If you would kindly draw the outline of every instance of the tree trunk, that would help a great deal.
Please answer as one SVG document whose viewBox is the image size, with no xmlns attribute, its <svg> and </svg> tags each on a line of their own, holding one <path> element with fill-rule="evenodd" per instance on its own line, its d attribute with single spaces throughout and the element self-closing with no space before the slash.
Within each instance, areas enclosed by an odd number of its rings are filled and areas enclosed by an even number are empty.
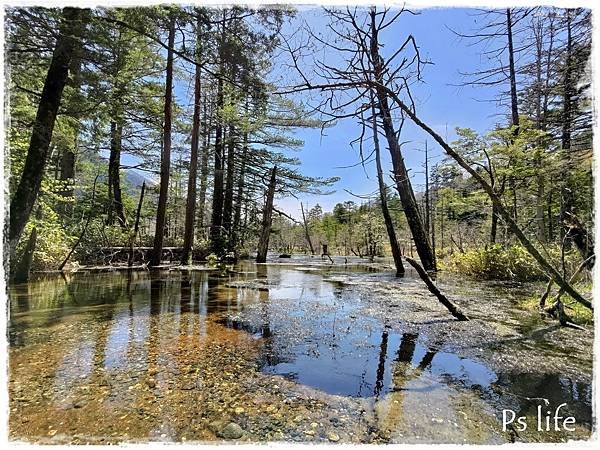
<svg viewBox="0 0 600 450">
<path fill-rule="evenodd" d="M 223 210 L 224 179 L 223 148 L 223 129 L 221 119 L 218 112 L 223 105 L 223 82 L 221 78 L 218 81 L 217 106 L 217 120 L 215 134 L 214 157 L 214 169 L 213 188 L 212 209 L 210 235 L 211 249 L 216 254 L 220 256 L 223 252 L 222 230 Z"/>
<path fill-rule="evenodd" d="M 561 185 L 561 207 L 560 214 L 562 237 L 569 232 L 569 220 L 570 216 L 575 214 L 575 202 L 569 167 L 570 160 L 572 124 L 572 98 L 576 89 L 572 74 L 572 35 L 571 12 L 568 8 L 566 11 L 567 19 L 567 35 L 566 54 L 564 78 L 562 87 L 563 91 L 562 129 L 561 142 L 564 171 L 564 176 Z"/>
<path fill-rule="evenodd" d="M 200 166 L 200 189 L 198 197 L 197 228 L 202 234 L 203 237 L 206 237 L 205 230 L 205 217 L 206 195 L 208 182 L 209 170 L 208 159 L 209 161 L 209 151 L 211 128 L 211 120 L 208 114 L 207 107 L 208 101 L 204 100 L 204 111 L 203 115 L 204 119 L 203 138 L 203 145 Z"/>
<path fill-rule="evenodd" d="M 490 242 L 492 245 L 496 243 L 497 233 L 498 218 L 498 214 L 496 206 L 492 203 L 491 227 L 490 232 Z"/>
<path fill-rule="evenodd" d="M 223 18 L 221 22 L 221 36 L 219 46 L 219 69 L 217 87 L 217 98 L 215 115 L 216 121 L 214 155 L 214 167 L 213 190 L 212 209 L 210 233 L 211 251 L 220 257 L 224 252 L 224 243 L 222 234 L 223 216 L 224 173 L 224 159 L 223 122 L 220 113 L 224 103 L 223 81 L 225 58 L 225 36 L 226 32 L 225 19 L 225 12 L 223 9 Z"/>
<path fill-rule="evenodd" d="M 128 265 L 130 268 L 133 264 L 134 256 L 134 248 L 135 240 L 137 237 L 139 226 L 140 217 L 142 208 L 146 185 L 144 180 L 141 189 L 140 196 L 136 213 L 136 216 L 133 233 L 132 232 L 130 243 L 130 250 L 128 260 Z"/>
<path fill-rule="evenodd" d="M 372 129 L 373 134 L 374 148 L 375 153 L 377 174 L 382 212 L 396 269 L 396 277 L 400 277 L 404 276 L 405 270 L 402 261 L 401 253 L 391 216 L 388 208 L 387 199 L 387 187 L 385 183 L 381 162 L 376 110 L 372 93 L 371 94 Z"/>
<path fill-rule="evenodd" d="M 77 144 L 77 136 L 74 143 L 74 148 L 69 148 L 69 146 L 65 146 L 62 151 L 60 169 L 60 180 L 67 184 L 60 192 L 61 196 L 72 199 L 74 193 L 73 188 L 73 184 L 75 176 L 76 152 Z M 71 201 L 66 201 L 61 205 L 60 212 L 65 216 L 70 216 L 73 210 Z"/>
<path fill-rule="evenodd" d="M 315 254 L 314 248 L 310 237 L 310 233 L 303 206 L 302 202 L 301 205 L 301 209 L 305 234 L 306 239 L 310 249 L 312 255 L 314 256 Z"/>
<path fill-rule="evenodd" d="M 516 127 L 515 132 L 516 136 L 519 132 L 519 124 L 518 101 L 517 93 L 516 74 L 514 59 L 514 52 L 513 39 L 511 9 L 507 7 L 506 12 L 507 34 L 508 43 L 509 63 L 510 95 L 511 95 L 511 107 L 512 125 Z"/>
<path fill-rule="evenodd" d="M 548 228 L 548 241 L 553 243 L 554 239 L 554 217 L 552 205 L 553 197 L 553 189 L 550 189 L 548 194 L 547 203 L 547 209 L 548 225 L 547 230 Z"/>
<path fill-rule="evenodd" d="M 418 126 L 430 135 L 444 150 L 451 157 L 477 181 L 487 194 L 496 207 L 499 214 L 512 232 L 538 263 L 557 283 L 561 287 L 578 302 L 592 310 L 593 308 L 591 302 L 586 299 L 569 284 L 553 265 L 548 262 L 526 236 L 514 220 L 509 212 L 503 206 L 500 198 L 492 187 L 482 176 L 479 172 L 471 167 L 450 145 L 446 143 L 442 137 L 420 119 L 396 94 L 389 90 L 386 90 L 389 94 L 404 113 Z"/>
<path fill-rule="evenodd" d="M 227 242 L 227 250 L 232 251 L 232 220 L 234 188 L 235 159 L 235 130 L 233 125 L 230 125 L 228 134 L 227 157 L 227 164 L 224 196 L 223 209 L 223 230 L 226 234 Z"/>
<path fill-rule="evenodd" d="M 111 146 L 108 171 L 109 207 L 107 224 L 114 224 L 113 214 L 115 214 L 119 223 L 122 228 L 127 227 L 122 200 L 122 193 L 120 181 L 120 168 L 122 137 L 122 122 L 116 120 L 111 122 Z"/>
<path fill-rule="evenodd" d="M 436 271 L 436 266 L 435 261 L 429 240 L 424 226 L 421 217 L 401 151 L 392 122 L 386 96 L 380 96 L 379 102 L 384 131 L 388 142 L 389 150 L 391 155 L 396 185 L 400 198 L 415 245 L 417 253 L 424 267 L 428 271 Z"/>
<path fill-rule="evenodd" d="M 271 230 L 272 219 L 273 203 L 276 185 L 276 176 L 277 168 L 275 165 L 271 171 L 271 176 L 266 195 L 265 205 L 263 210 L 263 214 L 261 230 L 258 247 L 256 261 L 258 263 L 265 263 L 267 255 Z"/>
<path fill-rule="evenodd" d="M 536 76 L 535 93 L 535 116 L 536 129 L 543 130 L 543 126 L 544 120 L 542 116 L 542 70 L 543 48 L 543 30 L 541 20 L 534 24 L 535 47 L 536 51 L 535 56 L 535 72 Z M 545 197 L 544 186 L 544 180 L 542 162 L 542 156 L 541 154 L 536 157 L 537 176 L 536 211 L 536 225 L 537 237 L 540 242 L 546 242 L 546 236 L 544 218 L 544 201 Z M 539 145 L 540 149 L 544 147 L 543 140 L 540 139 Z"/>
<path fill-rule="evenodd" d="M 194 238 L 194 228 L 196 212 L 196 187 L 197 179 L 198 157 L 201 105 L 201 68 L 198 63 L 195 67 L 194 102 L 194 108 L 192 122 L 191 145 L 186 204 L 185 226 L 184 235 L 184 241 L 181 259 L 181 264 L 186 265 L 191 263 Z M 196 43 L 196 54 L 197 62 L 200 63 L 200 38 L 198 35 Z M 198 24 L 198 34 L 201 26 L 199 19 Z"/>
<path fill-rule="evenodd" d="M 407 220 L 420 259 L 426 271 L 436 271 L 435 261 L 429 240 L 419 213 L 418 207 L 403 158 L 392 120 L 386 92 L 382 85 L 378 84 L 375 89 L 377 94 L 378 104 L 384 130 L 392 160 L 396 185 Z M 380 84 L 383 80 L 381 58 L 379 53 L 375 11 L 371 10 L 371 60 L 373 60 L 375 80 Z"/>
<path fill-rule="evenodd" d="M 76 48 L 81 45 L 80 41 L 87 18 L 86 10 L 76 8 L 64 7 L 61 28 L 46 77 L 40 98 L 30 140 L 27 156 L 22 174 L 10 204 L 9 233 L 9 246 L 11 254 L 13 254 L 25 226 L 30 216 L 40 189 L 56 118 L 64 87 L 67 81 L 69 68 L 72 56 Z"/>
<path fill-rule="evenodd" d="M 19 262 L 15 270 L 13 277 L 13 281 L 16 283 L 23 283 L 29 280 L 32 263 L 37 241 L 37 227 L 33 226 L 26 246 Z"/>
<path fill-rule="evenodd" d="M 164 109 L 163 142 L 163 147 L 161 155 L 161 176 L 154 242 L 153 249 L 149 265 L 154 266 L 160 265 L 161 261 L 166 218 L 170 171 L 171 147 L 172 109 L 173 67 L 173 51 L 175 36 L 175 18 L 171 15 L 169 27 L 167 59 L 166 74 L 166 85 Z"/>
<path fill-rule="evenodd" d="M 79 132 L 82 124 L 75 120 L 72 126 L 74 138 L 72 142 L 72 147 L 65 145 L 62 149 L 60 157 L 60 180 L 65 183 L 60 193 L 60 195 L 71 200 L 63 202 L 59 209 L 60 214 L 68 218 L 72 217 L 74 196 L 74 182 L 76 170 L 76 158 L 78 151 Z M 83 52 L 83 47 L 77 45 L 74 50 L 70 68 L 71 76 L 71 82 L 67 82 L 73 89 L 74 95 L 66 109 L 75 109 L 78 101 L 82 83 L 81 72 Z"/>
<path fill-rule="evenodd" d="M 244 132 L 242 151 L 240 162 L 240 167 L 237 182 L 236 202 L 235 205 L 234 217 L 232 227 L 232 240 L 231 244 L 232 248 L 236 247 L 239 241 L 239 232 L 241 224 L 241 214 L 243 202 L 245 183 L 246 161 L 248 146 L 247 142 L 248 140 L 248 134 Z"/>
</svg>

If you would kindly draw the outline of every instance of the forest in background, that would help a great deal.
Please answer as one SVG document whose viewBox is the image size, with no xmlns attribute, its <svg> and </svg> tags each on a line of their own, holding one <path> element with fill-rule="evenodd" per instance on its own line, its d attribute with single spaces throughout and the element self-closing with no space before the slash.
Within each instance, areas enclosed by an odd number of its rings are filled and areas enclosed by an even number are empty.
<svg viewBox="0 0 600 450">
<path fill-rule="evenodd" d="M 10 125 L 7 129 L 10 211 L 5 241 L 10 252 L 10 272 L 17 280 L 26 280 L 30 270 L 58 270 L 73 265 L 126 261 L 157 266 L 169 255 L 183 265 L 210 257 L 228 261 L 257 252 L 256 259 L 264 262 L 268 251 L 322 253 L 365 257 L 393 256 L 398 276 L 404 274 L 402 255 L 416 255 L 427 272 L 442 268 L 487 278 L 551 279 L 583 305 L 592 307 L 570 284 L 593 267 L 592 107 L 590 90 L 591 12 L 585 9 L 517 8 L 477 12 L 481 28 L 460 36 L 463 45 L 486 42 L 480 71 L 464 74 L 464 84 L 500 87 L 498 124 L 491 132 L 481 135 L 467 127 L 458 129 L 456 142 L 448 143 L 421 118 L 410 88 L 423 80 L 422 69 L 432 62 L 422 59 L 418 44 L 411 35 L 399 37 L 393 49 L 384 49 L 379 39 L 390 25 L 413 11 L 370 8 L 323 9 L 334 39 L 325 39 L 307 23 L 300 33 L 288 33 L 285 24 L 299 13 L 290 7 L 271 8 L 154 6 L 141 8 L 81 9 L 15 8 L 7 10 L 6 25 Z M 312 178 L 285 149 L 303 147 L 291 132 L 300 127 L 329 127 L 346 118 L 355 118 L 362 134 L 347 139 L 360 144 L 362 163 L 373 163 L 380 190 L 375 197 L 339 203 L 330 213 L 304 204 L 302 221 L 276 208 L 276 198 L 329 192 L 337 179 Z M 426 191 L 415 192 L 403 156 L 402 128 L 405 121 L 413 122 L 447 153 L 446 160 L 426 167 Z M 278 56 L 286 55 L 279 69 L 289 71 L 296 83 L 276 86 L 270 76 Z M 174 78 L 193 86 L 186 102 L 174 90 Z M 341 56 L 333 62 L 317 59 L 322 48 Z M 389 151 L 391 167 L 383 167 L 381 152 Z M 309 91 L 316 100 L 297 101 Z"/>
</svg>

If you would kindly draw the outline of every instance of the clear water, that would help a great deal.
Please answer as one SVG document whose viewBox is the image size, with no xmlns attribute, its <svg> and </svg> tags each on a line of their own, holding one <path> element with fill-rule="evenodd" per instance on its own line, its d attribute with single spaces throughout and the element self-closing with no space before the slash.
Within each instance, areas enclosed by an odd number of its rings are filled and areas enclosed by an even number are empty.
<svg viewBox="0 0 600 450">
<path fill-rule="evenodd" d="M 179 440 L 188 434 L 193 439 L 212 439 L 205 423 L 223 415 L 223 409 L 208 407 L 204 425 L 193 426 L 189 408 L 204 408 L 196 397 L 221 395 L 221 403 L 228 403 L 228 391 L 204 392 L 201 376 L 214 368 L 214 381 L 227 372 L 233 374 L 224 385 L 241 393 L 250 391 L 248 372 L 255 372 L 252 381 L 282 376 L 292 386 L 305 387 L 323 395 L 378 403 L 399 394 L 437 402 L 440 395 L 450 399 L 456 392 L 472 392 L 497 418 L 500 409 L 508 404 L 521 415 L 534 415 L 537 404 L 531 398 L 546 398 L 555 406 L 564 402 L 586 430 L 591 428 L 592 385 L 574 381 L 558 373 L 511 374 L 509 369 L 497 374 L 485 362 L 429 345 L 425 335 L 411 330 L 404 332 L 364 312 L 365 299 L 350 287 L 326 280 L 320 271 L 298 270 L 291 266 L 242 264 L 226 272 L 192 271 L 113 272 L 42 276 L 25 285 L 10 286 L 9 340 L 10 348 L 11 438 L 42 439 L 58 425 L 52 423 L 48 411 L 63 411 L 69 426 L 56 435 L 94 434 L 93 417 L 79 417 L 93 408 L 92 400 L 102 398 L 111 415 L 99 419 L 101 433 L 122 440 L 161 436 L 167 440 Z M 163 422 L 135 431 L 118 424 L 128 402 L 138 400 Z M 174 392 L 179 406 L 169 414 L 185 416 L 177 430 L 164 431 L 167 414 L 159 403 L 175 400 Z M 260 431 L 252 439 L 271 439 Z M 185 348 L 186 363 L 176 360 Z M 142 389 L 144 393 L 133 399 L 131 392 Z M 249 426 L 261 418 L 247 417 Z M 407 402 L 404 414 L 412 414 Z M 75 400 L 70 398 L 85 387 Z"/>
</svg>

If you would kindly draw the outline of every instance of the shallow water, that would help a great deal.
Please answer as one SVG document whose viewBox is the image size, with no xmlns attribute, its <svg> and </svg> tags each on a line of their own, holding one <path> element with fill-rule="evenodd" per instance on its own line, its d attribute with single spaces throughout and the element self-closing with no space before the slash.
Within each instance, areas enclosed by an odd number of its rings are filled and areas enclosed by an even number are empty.
<svg viewBox="0 0 600 450">
<path fill-rule="evenodd" d="M 435 335 L 444 326 L 455 326 L 442 311 L 421 311 L 431 322 L 426 324 L 411 315 L 413 297 L 428 295 L 415 279 L 392 285 L 394 298 L 369 288 L 397 282 L 388 275 L 357 268 L 281 264 L 259 265 L 243 263 L 224 271 L 175 271 L 81 273 L 41 276 L 28 284 L 10 287 L 10 438 L 54 442 L 189 441 L 227 438 L 224 428 L 231 421 L 242 427 L 242 440 L 274 440 L 352 442 L 462 442 L 551 441 L 587 437 L 591 431 L 591 360 L 574 369 L 581 377 L 541 368 L 526 372 L 494 359 L 492 347 L 515 345 L 542 358 L 558 350 L 542 339 L 516 340 L 470 351 Z M 546 401 L 551 408 L 567 402 L 564 412 L 576 416 L 577 430 L 572 433 L 503 432 L 499 420 L 504 407 L 531 418 Z M 498 323 L 511 322 L 509 334 L 518 336 L 524 314 L 507 312 L 509 318 L 495 317 Z M 446 288 L 457 295 L 465 290 L 476 296 L 484 286 L 447 283 Z M 523 295 L 530 287 L 486 286 L 487 291 Z M 435 299 L 423 303 L 435 306 Z"/>
</svg>

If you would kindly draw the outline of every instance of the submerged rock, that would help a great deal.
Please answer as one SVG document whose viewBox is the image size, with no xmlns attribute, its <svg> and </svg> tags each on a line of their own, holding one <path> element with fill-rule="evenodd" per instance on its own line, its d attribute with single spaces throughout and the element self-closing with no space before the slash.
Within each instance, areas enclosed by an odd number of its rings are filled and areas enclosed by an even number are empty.
<svg viewBox="0 0 600 450">
<path fill-rule="evenodd" d="M 242 437 L 244 433 L 244 431 L 241 426 L 234 422 L 230 422 L 221 430 L 219 434 L 221 438 L 228 439 L 238 439 Z"/>
<path fill-rule="evenodd" d="M 332 442 L 337 442 L 340 440 L 340 436 L 338 434 L 331 432 L 330 431 L 327 435 L 327 438 Z"/>
</svg>

